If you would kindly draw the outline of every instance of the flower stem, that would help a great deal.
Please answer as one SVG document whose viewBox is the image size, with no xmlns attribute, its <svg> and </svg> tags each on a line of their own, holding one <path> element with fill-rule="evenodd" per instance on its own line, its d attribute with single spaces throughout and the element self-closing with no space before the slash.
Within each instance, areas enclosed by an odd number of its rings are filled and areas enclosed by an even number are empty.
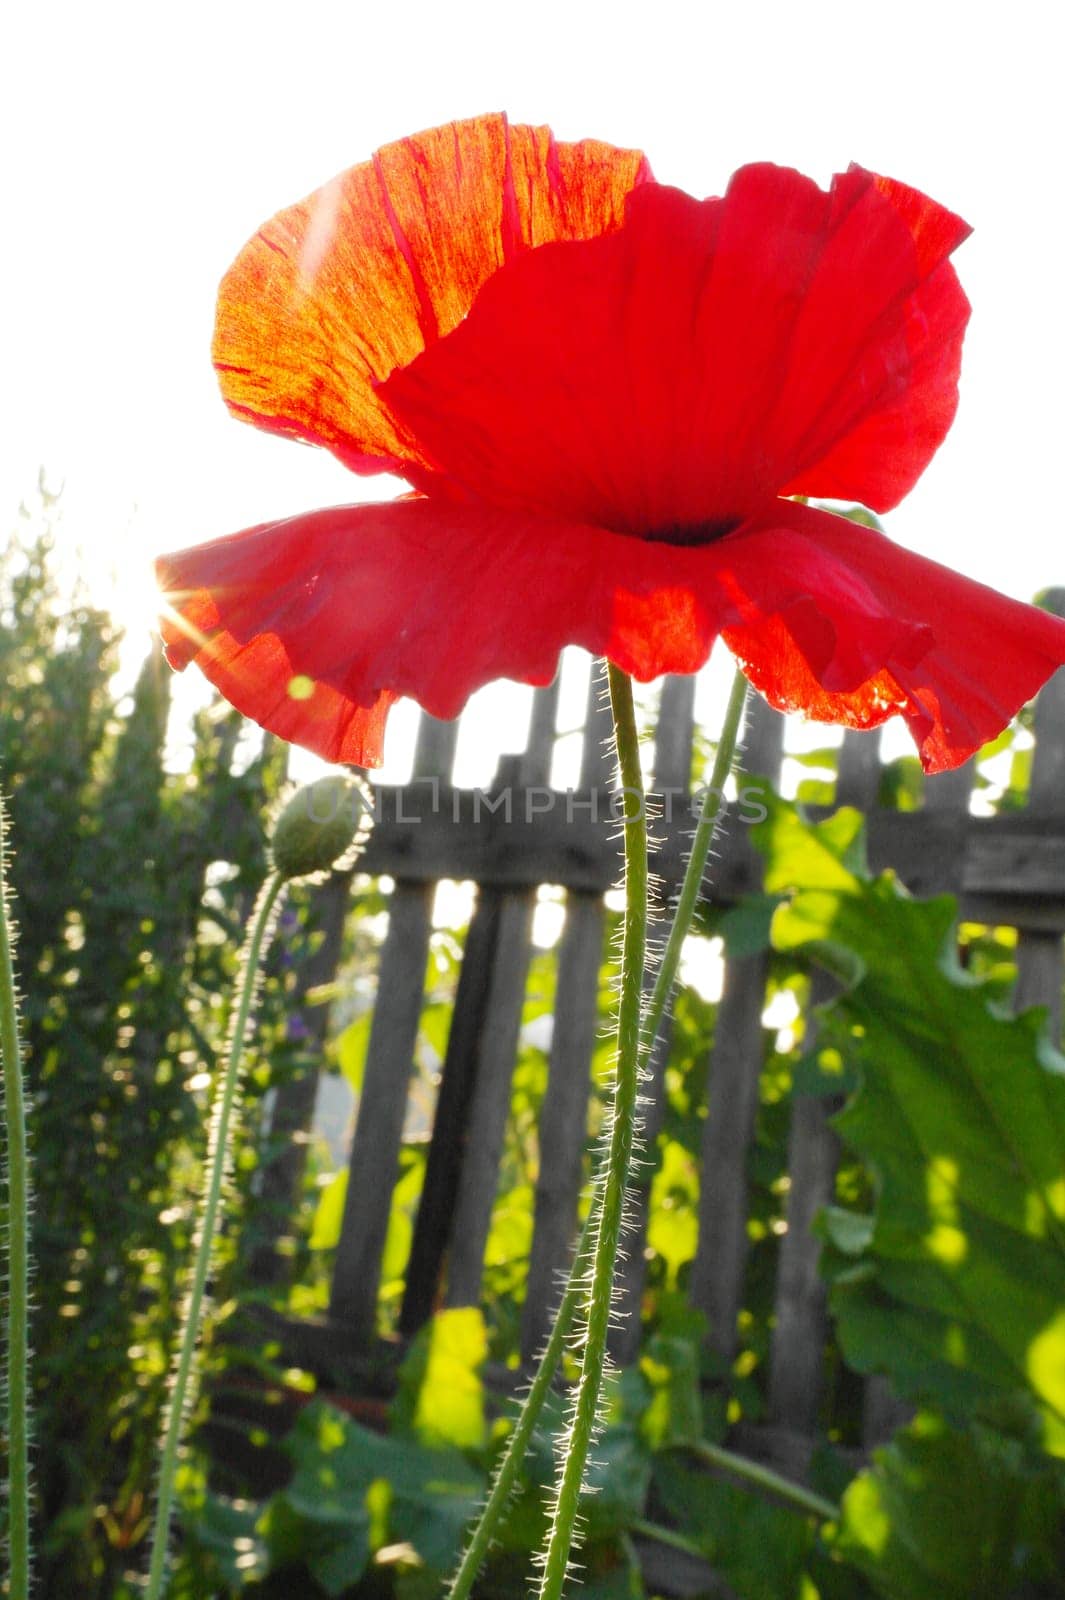
<svg viewBox="0 0 1065 1600">
<path fill-rule="evenodd" d="M 198 1222 L 196 1256 L 182 1322 L 181 1342 L 165 1427 L 146 1600 L 160 1600 L 166 1570 L 170 1524 L 183 1427 L 195 1394 L 194 1371 L 199 1332 L 226 1171 L 230 1127 L 237 1099 L 242 1055 L 259 978 L 260 966 L 273 931 L 278 900 L 285 881 L 275 872 L 264 883 L 253 911 L 251 929 L 241 957 L 237 981 L 237 1003 L 230 1030 L 227 1058 L 217 1087 L 209 1134 L 205 1188 Z"/>
<path fill-rule="evenodd" d="M 798 1509 L 823 1521 L 838 1521 L 840 1517 L 839 1507 L 759 1463 L 701 1439 L 690 1443 L 684 1447 L 701 1460 L 733 1477 L 744 1480 L 790 1503 Z"/>
<path fill-rule="evenodd" d="M 7 1591 L 11 1600 L 28 1600 L 30 1570 L 28 1424 L 28 1324 L 29 1170 L 13 953 L 14 933 L 9 917 L 6 872 L 6 815 L 0 798 L 0 1045 L 2 1049 L 7 1155 L 6 1165 L 8 1210 L 8 1309 L 7 1324 L 8 1540 L 9 1574 Z"/>
<path fill-rule="evenodd" d="M 486 1504 L 479 1518 L 447 1595 L 447 1600 L 466 1600 L 494 1539 L 497 1526 L 506 1508 L 523 1465 L 536 1423 L 560 1363 L 590 1261 L 590 1248 L 597 1221 L 598 1207 L 593 1203 L 579 1240 L 572 1269 L 539 1364 L 499 1463 Z"/>
<path fill-rule="evenodd" d="M 643 1519 L 634 1519 L 629 1525 L 630 1533 L 659 1543 L 695 1559 L 705 1561 L 707 1556 L 706 1549 L 695 1541 L 676 1531 Z"/>
<path fill-rule="evenodd" d="M 590 1265 L 591 1246 L 598 1219 L 601 1190 L 597 1187 L 574 1257 L 572 1268 L 545 1348 L 498 1467 L 492 1487 L 448 1593 L 448 1600 L 466 1600 L 491 1546 L 523 1464 L 537 1420 L 560 1363 Z M 683 944 L 689 931 L 721 809 L 720 797 L 733 764 L 747 688 L 746 678 L 737 670 L 730 694 L 709 785 L 693 840 L 681 891 L 646 1015 L 638 1065 L 645 1066 L 673 985 Z"/>
<path fill-rule="evenodd" d="M 539 1600 L 559 1600 L 566 1578 L 587 1459 L 596 1426 L 613 1294 L 614 1272 L 636 1127 L 642 1012 L 642 992 L 648 915 L 647 894 L 648 855 L 646 817 L 631 680 L 611 663 L 608 672 L 624 804 L 625 907 L 614 1097 L 605 1170 L 601 1180 L 582 1366 L 545 1559 Z"/>
</svg>

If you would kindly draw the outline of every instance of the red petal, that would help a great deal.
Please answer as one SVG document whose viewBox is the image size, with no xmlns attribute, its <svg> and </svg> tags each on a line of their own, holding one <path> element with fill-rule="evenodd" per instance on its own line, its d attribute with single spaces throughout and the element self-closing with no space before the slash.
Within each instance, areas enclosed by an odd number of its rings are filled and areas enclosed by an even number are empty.
<svg viewBox="0 0 1065 1600">
<path fill-rule="evenodd" d="M 547 128 L 513 127 L 499 114 L 430 130 L 387 147 L 268 222 L 244 248 L 221 285 L 213 353 L 225 399 L 235 414 L 264 428 L 327 446 L 358 471 L 374 471 L 420 459 L 417 450 L 374 395 L 374 384 L 462 321 L 480 287 L 503 263 L 547 240 L 591 237 L 620 224 L 627 192 L 650 175 L 643 156 L 593 141 L 557 145 Z"/>
<path fill-rule="evenodd" d="M 700 668 L 720 631 L 760 690 L 780 708 L 858 727 L 873 727 L 898 711 L 909 721 L 929 771 L 956 764 L 994 735 L 1065 657 L 1065 624 L 966 580 L 838 517 L 791 504 L 712 545 L 683 548 L 486 508 L 458 507 L 414 497 L 386 505 L 336 508 L 261 527 L 161 559 L 158 576 L 172 610 L 162 626 L 170 661 L 179 669 L 194 660 L 233 704 L 268 728 L 333 760 L 371 766 L 380 762 L 385 716 L 395 697 L 409 694 L 437 716 L 456 716 L 473 690 L 498 676 L 543 684 L 553 678 L 560 649 L 570 642 L 607 656 L 641 680 Z M 989 673 L 987 651 L 993 639 L 996 659 Z"/>
<path fill-rule="evenodd" d="M 802 468 L 780 492 L 860 501 L 878 511 L 891 510 L 913 486 L 948 432 L 957 408 L 962 342 L 971 308 L 947 257 L 971 232 L 965 222 L 915 190 L 855 168 L 835 183 L 839 218 L 824 249 L 795 333 L 790 381 L 780 400 L 781 408 L 818 418 L 816 426 L 802 445 Z"/>
<path fill-rule="evenodd" d="M 546 685 L 554 677 L 561 647 L 572 642 L 612 657 L 645 680 L 665 671 L 695 671 L 705 659 L 717 627 L 691 589 L 696 563 L 682 553 L 586 527 L 548 523 L 528 516 L 412 498 L 387 504 L 335 508 L 254 529 L 161 558 L 156 570 L 168 609 L 161 626 L 169 660 L 179 670 L 194 661 L 234 706 L 266 727 L 335 761 L 376 766 L 381 758 L 385 712 L 397 695 L 410 695 L 437 716 L 456 716 L 473 690 L 500 676 Z"/>
<path fill-rule="evenodd" d="M 774 560 L 769 551 L 806 545 L 805 568 L 810 604 L 822 615 L 851 582 L 855 604 L 850 617 L 837 608 L 830 653 L 819 654 L 785 614 L 755 608 L 741 626 L 722 629 L 725 640 L 756 687 L 781 711 L 799 710 L 812 719 L 859 728 L 875 728 L 897 712 L 906 720 L 928 773 L 956 767 L 1002 730 L 1016 712 L 1065 661 L 1065 623 L 1039 609 L 1015 601 L 837 516 L 788 502 L 777 509 L 784 527 L 774 527 L 768 515 L 760 532 L 736 534 L 720 547 L 763 544 L 765 560 Z M 910 635 L 885 651 L 874 637 L 887 616 Z"/>
<path fill-rule="evenodd" d="M 465 323 L 383 384 L 382 393 L 437 467 L 486 500 L 642 534 L 735 525 L 786 487 L 848 496 L 882 508 L 904 494 L 936 448 L 953 416 L 961 335 L 969 307 L 943 254 L 960 240 L 965 225 L 915 192 L 857 171 L 836 179 L 829 194 L 793 171 L 760 164 L 737 172 L 724 199 L 701 202 L 652 183 L 632 193 L 624 228 L 596 239 L 544 248 L 509 264 L 485 285 Z"/>
</svg>

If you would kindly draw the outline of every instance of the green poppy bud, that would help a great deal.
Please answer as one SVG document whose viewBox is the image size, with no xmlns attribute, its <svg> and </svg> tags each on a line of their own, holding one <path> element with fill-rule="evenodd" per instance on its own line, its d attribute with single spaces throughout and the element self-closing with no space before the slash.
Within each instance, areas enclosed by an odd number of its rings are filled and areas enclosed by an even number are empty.
<svg viewBox="0 0 1065 1600">
<path fill-rule="evenodd" d="M 330 774 L 298 789 L 282 803 L 272 827 L 270 845 L 275 870 L 284 881 L 324 876 L 332 867 L 349 867 L 364 848 L 372 820 L 373 798 L 367 787 L 348 773 Z"/>
</svg>

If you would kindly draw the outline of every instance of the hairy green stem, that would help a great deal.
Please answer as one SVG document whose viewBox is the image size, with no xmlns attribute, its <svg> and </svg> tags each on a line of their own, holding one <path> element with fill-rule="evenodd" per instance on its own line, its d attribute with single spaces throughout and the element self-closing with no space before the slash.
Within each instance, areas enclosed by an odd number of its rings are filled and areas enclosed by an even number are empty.
<svg viewBox="0 0 1065 1600">
<path fill-rule="evenodd" d="M 447 1600 L 466 1600 L 492 1544 L 498 1524 L 508 1504 L 526 1456 L 537 1420 L 549 1392 L 562 1357 L 590 1262 L 590 1250 L 598 1215 L 598 1206 L 593 1202 L 579 1240 L 572 1269 L 543 1353 L 496 1471 L 490 1492 L 448 1592 Z"/>
<path fill-rule="evenodd" d="M 11 1600 L 27 1600 L 30 1580 L 28 1350 L 29 1165 L 13 953 L 14 931 L 8 912 L 6 814 L 0 798 L 0 1042 L 3 1070 L 8 1214 L 7 1417 L 8 1449 L 8 1594 Z"/>
<path fill-rule="evenodd" d="M 664 1545 L 681 1553 L 705 1562 L 707 1555 L 706 1549 L 695 1541 L 676 1531 L 643 1519 L 634 1519 L 629 1525 L 630 1533 Z"/>
<path fill-rule="evenodd" d="M 646 816 L 631 679 L 611 663 L 608 673 L 624 805 L 625 907 L 614 1095 L 605 1171 L 602 1175 L 581 1370 L 544 1564 L 539 1600 L 558 1600 L 566 1580 L 587 1460 L 596 1427 L 613 1295 L 614 1274 L 636 1127 L 642 1016 L 642 994 L 648 914 L 648 854 Z"/>
<path fill-rule="evenodd" d="M 705 1441 L 695 1441 L 685 1447 L 695 1456 L 709 1465 L 718 1468 L 733 1477 L 746 1481 L 790 1503 L 798 1509 L 823 1521 L 838 1521 L 840 1516 L 839 1507 L 757 1462 Z"/>
<path fill-rule="evenodd" d="M 226 1170 L 230 1126 L 238 1096 L 241 1063 L 262 961 L 272 933 L 277 903 L 285 882 L 276 872 L 265 881 L 253 913 L 250 933 L 242 953 L 237 982 L 237 1003 L 231 1026 L 227 1056 L 218 1085 L 210 1126 L 205 1186 L 198 1223 L 196 1255 L 182 1322 L 181 1341 L 165 1427 L 146 1600 L 160 1600 L 166 1571 L 170 1523 L 184 1423 L 194 1398 L 195 1361 L 207 1281 L 211 1263 Z"/>
<path fill-rule="evenodd" d="M 558 1369 L 590 1265 L 592 1241 L 597 1224 L 601 1192 L 598 1186 L 574 1256 L 572 1268 L 545 1348 L 498 1467 L 492 1487 L 447 1595 L 449 1600 L 466 1600 L 491 1546 L 521 1470 L 538 1417 Z M 683 884 L 645 1018 L 639 1061 L 641 1071 L 647 1063 L 672 988 L 684 942 L 689 931 L 722 806 L 721 795 L 733 765 L 748 683 L 738 669 L 733 680 L 709 784 L 693 839 Z"/>
</svg>

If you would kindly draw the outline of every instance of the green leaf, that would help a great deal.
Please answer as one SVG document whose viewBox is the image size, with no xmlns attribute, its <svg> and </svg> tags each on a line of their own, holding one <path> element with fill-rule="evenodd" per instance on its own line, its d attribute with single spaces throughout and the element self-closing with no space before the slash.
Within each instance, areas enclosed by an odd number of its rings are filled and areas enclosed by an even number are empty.
<svg viewBox="0 0 1065 1600">
<path fill-rule="evenodd" d="M 838 1219 L 828 1223 L 825 1266 L 833 1281 L 832 1304 L 846 1358 L 860 1370 L 883 1369 L 910 1397 L 934 1399 L 963 1419 L 976 1407 L 1033 1404 L 1042 1420 L 1046 1448 L 1065 1455 L 1065 1061 L 1045 1042 L 1036 1017 L 1007 1018 L 989 1005 L 980 985 L 958 969 L 953 954 L 954 906 L 949 899 L 915 902 L 887 875 L 871 882 L 863 871 L 855 814 L 843 812 L 814 828 L 778 808 L 761 834 L 768 853 L 767 884 L 797 891 L 773 923 L 775 944 L 811 950 L 851 977 L 852 987 L 824 1011 L 821 1038 L 857 1067 L 861 1086 L 835 1122 L 840 1134 L 873 1171 L 877 1192 L 874 1226 L 866 1247 L 840 1237 Z"/>
<path fill-rule="evenodd" d="M 808 1518 L 768 1502 L 747 1491 L 688 1466 L 677 1451 L 654 1457 L 654 1484 L 659 1499 L 685 1536 L 693 1540 L 742 1600 L 800 1600 L 804 1595 L 804 1566 L 815 1534 Z"/>
<path fill-rule="evenodd" d="M 348 1419 L 324 1405 L 313 1405 L 304 1412 L 286 1444 L 297 1465 L 289 1485 L 270 1499 L 256 1528 L 268 1547 L 271 1570 L 303 1564 L 328 1595 L 337 1595 L 356 1581 L 365 1569 L 370 1557 L 370 1517 L 365 1501 L 370 1481 L 363 1471 L 353 1470 Z"/>
<path fill-rule="evenodd" d="M 257 1527 L 261 1507 L 254 1502 L 238 1501 L 208 1492 L 202 1504 L 194 1508 L 184 1508 L 181 1517 L 184 1536 L 197 1550 L 210 1559 L 219 1578 L 236 1588 L 264 1576 L 268 1568 L 268 1551 Z"/>
<path fill-rule="evenodd" d="M 857 1083 L 857 1077 L 852 1063 L 834 1046 L 818 1040 L 815 1049 L 801 1055 L 795 1063 L 792 1075 L 792 1091 L 794 1095 L 812 1098 L 837 1097 L 853 1091 Z"/>
<path fill-rule="evenodd" d="M 483 1389 L 479 1374 L 488 1350 L 483 1316 L 478 1308 L 470 1307 L 439 1311 L 415 1338 L 400 1370 L 399 1390 L 391 1412 L 393 1426 L 400 1432 L 410 1434 L 430 1448 L 452 1446 L 461 1449 L 481 1449 L 487 1441 Z"/>
<path fill-rule="evenodd" d="M 640 1364 L 640 1373 L 651 1392 L 651 1398 L 640 1420 L 641 1433 L 651 1448 L 656 1450 L 688 1443 L 699 1438 L 702 1432 L 702 1416 L 699 1351 L 693 1340 L 656 1334 L 648 1340 Z"/>
<path fill-rule="evenodd" d="M 580 1600 L 643 1600 L 645 1593 L 641 1568 L 631 1541 L 624 1535 L 611 1542 L 601 1544 L 583 1552 L 580 1559 L 582 1569 L 579 1590 Z"/>
<path fill-rule="evenodd" d="M 419 1039 L 428 1045 L 438 1060 L 443 1061 L 445 1056 L 451 1019 L 451 1004 L 447 1002 L 432 1002 L 423 1009 L 419 1025 Z"/>
<path fill-rule="evenodd" d="M 856 503 L 846 506 L 813 501 L 814 505 L 859 526 L 883 533 L 885 528 L 877 516 L 863 505 Z"/>
<path fill-rule="evenodd" d="M 766 822 L 753 830 L 754 841 L 766 856 L 765 890 L 778 893 L 799 887 L 804 891 L 779 907 L 772 924 L 772 947 L 785 952 L 803 948 L 850 984 L 861 977 L 861 960 L 847 942 L 847 928 L 841 924 L 840 908 L 856 896 L 866 878 L 864 827 L 861 813 L 845 807 L 816 827 L 805 824 L 793 809 L 769 796 L 766 801 L 770 814 Z"/>
<path fill-rule="evenodd" d="M 674 1284 L 679 1269 L 694 1258 L 698 1240 L 698 1173 L 692 1154 L 678 1141 L 666 1139 L 660 1142 L 659 1162 L 651 1185 L 647 1242 L 650 1249 L 665 1261 L 670 1285 Z"/>
<path fill-rule="evenodd" d="M 831 804 L 835 795 L 835 782 L 831 780 L 812 778 L 806 778 L 799 782 L 795 795 L 796 801 L 802 806 L 826 806 Z"/>
<path fill-rule="evenodd" d="M 342 1168 L 321 1189 L 315 1210 L 309 1244 L 311 1250 L 333 1250 L 339 1241 L 348 1184 L 348 1168 Z"/>
<path fill-rule="evenodd" d="M 875 1218 L 848 1211 L 838 1207 L 828 1207 L 823 1210 L 815 1225 L 821 1237 L 843 1254 L 850 1257 L 860 1256 L 871 1245 L 875 1230 Z"/>
<path fill-rule="evenodd" d="M 341 1072 L 356 1095 L 361 1093 L 372 1018 L 372 1010 L 368 1010 L 345 1028 L 337 1038 L 334 1046 L 337 1062 Z"/>
<path fill-rule="evenodd" d="M 924 777 L 920 762 L 915 756 L 908 755 L 897 758 L 890 763 L 881 767 L 878 797 L 878 804 L 883 807 L 903 811 L 917 810 L 922 801 L 924 792 Z"/>
<path fill-rule="evenodd" d="M 766 803 L 770 810 L 768 819 L 753 830 L 753 838 L 766 858 L 764 881 L 766 892 L 780 894 L 799 887 L 806 893 L 819 889 L 853 894 L 857 876 L 864 877 L 866 872 L 864 824 L 861 812 L 845 806 L 816 826 L 805 823 L 791 807 L 768 795 Z"/>
<path fill-rule="evenodd" d="M 788 751 L 788 760 L 800 766 L 836 772 L 841 747 L 837 744 L 821 747 L 807 751 Z"/>
<path fill-rule="evenodd" d="M 986 1435 L 952 1432 L 940 1420 L 924 1415 L 875 1456 L 875 1465 L 853 1481 L 844 1496 L 840 1528 L 832 1542 L 835 1552 L 871 1580 L 877 1593 L 889 1600 L 1043 1600 L 1065 1594 L 1061 1473 L 1025 1466 L 1019 1448 Z"/>
<path fill-rule="evenodd" d="M 1030 745 L 1014 751 L 1011 761 L 1009 785 L 1010 789 L 1026 795 L 1030 789 L 1034 747 Z"/>
<path fill-rule="evenodd" d="M 456 1450 L 429 1450 L 412 1440 L 383 1437 L 366 1430 L 327 1404 L 317 1402 L 305 1409 L 285 1445 L 297 1468 L 286 1495 L 291 1506 L 308 1518 L 320 1502 L 362 1508 L 369 1528 L 368 1496 L 379 1515 L 376 1484 L 388 1485 L 388 1538 L 391 1543 L 410 1543 L 424 1564 L 440 1574 L 449 1569 L 458 1556 L 463 1531 L 483 1494 L 485 1479 Z M 317 1556 L 324 1562 L 326 1553 L 320 1549 Z"/>
<path fill-rule="evenodd" d="M 741 957 L 760 953 L 769 949 L 771 944 L 770 931 L 774 914 L 782 899 L 781 895 L 749 894 L 722 916 L 718 924 L 718 931 L 724 940 L 729 957 Z"/>
<path fill-rule="evenodd" d="M 531 1184 L 518 1184 L 503 1191 L 495 1204 L 485 1248 L 484 1262 L 486 1269 L 527 1262 L 530 1254 L 534 1220 L 535 1190 Z"/>
<path fill-rule="evenodd" d="M 426 1155 L 425 1147 L 406 1147 L 401 1154 L 401 1175 L 394 1188 L 384 1248 L 382 1256 L 381 1282 L 382 1294 L 396 1286 L 402 1278 L 408 1262 L 413 1235 L 413 1218 L 423 1185 Z"/>
<path fill-rule="evenodd" d="M 366 1569 L 370 1554 L 368 1513 L 359 1499 L 327 1488 L 309 1496 L 305 1490 L 295 1488 L 274 1494 L 255 1529 L 267 1545 L 270 1572 L 290 1566 L 304 1566 L 328 1595 L 339 1595 L 355 1583 Z"/>
</svg>

